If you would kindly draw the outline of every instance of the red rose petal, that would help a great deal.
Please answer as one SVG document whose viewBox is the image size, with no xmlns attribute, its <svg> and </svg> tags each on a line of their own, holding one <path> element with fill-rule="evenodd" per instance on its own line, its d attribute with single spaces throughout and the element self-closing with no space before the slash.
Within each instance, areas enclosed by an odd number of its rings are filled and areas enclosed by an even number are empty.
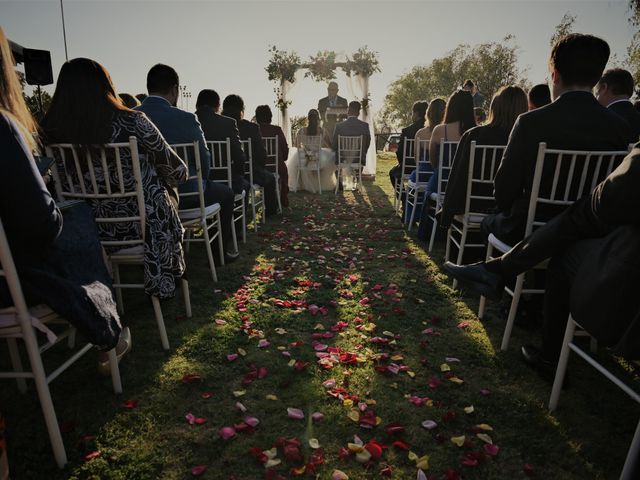
<svg viewBox="0 0 640 480">
<path fill-rule="evenodd" d="M 191 474 L 194 476 L 199 476 L 206 472 L 208 470 L 208 466 L 206 465 L 198 465 L 200 466 L 195 466 L 191 468 Z"/>
</svg>

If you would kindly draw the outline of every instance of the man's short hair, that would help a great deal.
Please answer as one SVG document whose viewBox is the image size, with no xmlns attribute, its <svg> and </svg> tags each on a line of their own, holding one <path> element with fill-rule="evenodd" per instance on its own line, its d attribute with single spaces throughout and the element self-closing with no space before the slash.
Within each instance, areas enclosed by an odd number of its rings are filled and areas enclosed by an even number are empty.
<svg viewBox="0 0 640 480">
<path fill-rule="evenodd" d="M 611 69 L 604 72 L 598 83 L 607 85 L 613 95 L 624 95 L 629 98 L 633 96 L 634 90 L 634 81 L 633 77 L 629 71 L 619 68 Z"/>
<path fill-rule="evenodd" d="M 610 53 L 609 45 L 601 38 L 591 35 L 572 33 L 558 40 L 552 49 L 549 61 L 551 67 L 558 71 L 565 86 L 587 86 L 592 88 L 597 84 L 608 61 Z"/>
<path fill-rule="evenodd" d="M 209 89 L 204 89 L 199 92 L 196 102 L 196 108 L 199 108 L 201 106 L 208 106 L 214 109 L 220 106 L 220 99 L 219 95 L 216 91 Z"/>
<path fill-rule="evenodd" d="M 412 107 L 412 112 L 417 114 L 423 119 L 425 118 L 429 103 L 425 100 L 421 100 L 414 102 L 414 103 Z"/>
<path fill-rule="evenodd" d="M 245 107 L 243 99 L 238 95 L 234 94 L 230 94 L 224 99 L 223 104 L 223 111 L 230 113 L 237 114 L 243 111 Z"/>
<path fill-rule="evenodd" d="M 551 95 L 549 87 L 547 84 L 538 84 L 531 88 L 528 94 L 528 100 L 534 107 L 538 108 L 551 103 Z"/>
<path fill-rule="evenodd" d="M 173 87 L 179 85 L 179 78 L 177 72 L 172 67 L 162 64 L 155 64 L 149 71 L 147 75 L 147 89 L 149 93 L 158 93 L 165 94 L 170 92 Z"/>
<path fill-rule="evenodd" d="M 470 79 L 466 79 L 463 85 L 463 88 L 465 88 L 469 87 L 473 89 L 475 87 L 475 83 Z"/>
<path fill-rule="evenodd" d="M 261 105 L 256 108 L 255 113 L 256 122 L 260 124 L 270 124 L 272 120 L 273 116 L 271 109 L 268 105 Z"/>
<path fill-rule="evenodd" d="M 357 112 L 359 113 L 361 109 L 361 103 L 358 101 L 350 101 L 348 105 L 348 111 L 351 112 Z"/>
</svg>

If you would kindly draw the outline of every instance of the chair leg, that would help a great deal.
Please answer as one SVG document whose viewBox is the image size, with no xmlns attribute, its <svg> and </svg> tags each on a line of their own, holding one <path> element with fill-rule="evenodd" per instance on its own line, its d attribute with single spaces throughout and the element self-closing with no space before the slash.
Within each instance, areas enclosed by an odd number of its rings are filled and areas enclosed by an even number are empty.
<svg viewBox="0 0 640 480">
<path fill-rule="evenodd" d="M 341 180 L 341 169 L 339 165 L 336 172 L 337 178 L 337 179 L 335 191 L 335 195 L 339 194 L 338 193 Z"/>
<path fill-rule="evenodd" d="M 318 185 L 319 189 L 318 189 L 320 196 L 322 193 L 321 177 L 321 173 L 319 169 L 317 171 Z"/>
<path fill-rule="evenodd" d="M 192 318 L 192 311 L 190 297 L 189 282 L 184 278 L 182 278 L 181 283 L 185 306 L 185 312 L 187 318 Z"/>
<path fill-rule="evenodd" d="M 108 351 L 108 358 L 110 369 L 112 384 L 115 395 L 122 393 L 122 386 L 117 356 L 115 348 Z"/>
<path fill-rule="evenodd" d="M 486 298 L 487 297 L 481 296 L 479 301 L 478 318 L 482 319 L 485 311 L 486 299 Z M 488 242 L 486 255 L 485 257 L 485 261 L 489 261 L 492 257 L 493 246 L 489 243 Z"/>
<path fill-rule="evenodd" d="M 257 232 L 258 228 L 257 212 L 256 207 L 256 193 L 254 188 L 252 186 L 251 195 L 251 202 L 253 214 L 253 222 L 254 232 Z"/>
<path fill-rule="evenodd" d="M 51 396 L 43 365 L 35 335 L 32 329 L 28 329 L 24 335 L 24 339 L 39 399 L 45 420 L 52 448 L 56 462 L 59 468 L 63 468 L 67 462 L 67 457 Z"/>
<path fill-rule="evenodd" d="M 115 287 L 116 299 L 117 309 L 122 316 L 124 313 L 124 308 L 122 292 L 122 287 Z M 115 263 L 113 266 L 114 284 L 121 284 L 121 279 L 120 275 L 119 264 Z"/>
<path fill-rule="evenodd" d="M 593 337 L 591 337 L 590 340 L 590 352 L 595 355 L 598 351 L 598 344 L 597 340 Z"/>
<path fill-rule="evenodd" d="M 450 225 L 447 232 L 447 236 L 445 250 L 445 262 L 449 261 L 450 250 L 450 246 L 452 239 L 453 232 L 452 225 Z M 456 283 L 454 279 L 454 284 Z"/>
<path fill-rule="evenodd" d="M 67 340 L 68 348 L 72 350 L 75 346 L 75 345 L 77 330 L 75 327 L 71 327 L 69 335 Z"/>
<path fill-rule="evenodd" d="M 501 346 L 501 350 L 504 351 L 508 348 L 510 338 L 512 331 L 515 318 L 524 282 L 524 273 L 517 276 L 511 304 L 503 337 Z"/>
<path fill-rule="evenodd" d="M 189 228 L 187 228 L 185 234 L 186 238 L 184 242 L 185 246 L 185 253 L 189 254 L 190 250 L 191 238 L 192 234 L 192 230 Z"/>
<path fill-rule="evenodd" d="M 557 407 L 567 367 L 569 357 L 571 350 L 569 345 L 573 340 L 576 328 L 576 325 L 570 314 L 564 336 L 563 344 L 558 363 L 553 384 L 552 391 L 549 402 L 549 411 L 555 411 Z"/>
<path fill-rule="evenodd" d="M 160 335 L 162 346 L 164 350 L 169 350 L 169 344 L 165 325 L 161 308 L 159 299 L 155 296 L 151 296 L 154 312 L 155 318 L 157 323 Z"/>
<path fill-rule="evenodd" d="M 14 372 L 24 372 L 24 370 L 20 356 L 16 338 L 7 338 L 8 348 L 12 366 Z M 17 378 L 16 381 L 19 392 L 23 394 L 27 392 L 27 387 L 26 382 L 24 378 Z"/>
<path fill-rule="evenodd" d="M 634 475 L 638 473 L 634 471 L 634 462 L 636 468 L 640 468 L 637 464 L 638 464 L 640 456 L 640 421 L 637 427 L 625 461 L 621 475 L 619 480 L 633 480 L 638 478 Z"/>
<path fill-rule="evenodd" d="M 242 207 L 243 211 L 242 218 L 242 230 L 243 244 L 246 244 L 247 240 L 247 234 L 246 213 L 246 209 L 245 204 L 246 206 L 245 198 L 243 198 L 242 201 Z"/>
<path fill-rule="evenodd" d="M 213 255 L 211 241 L 209 235 L 209 229 L 210 225 L 207 225 L 206 218 L 203 223 L 203 234 L 205 242 L 205 247 L 210 268 L 211 277 L 214 282 L 218 281 L 216 269 L 214 260 Z M 218 228 L 216 234 L 219 238 L 221 234 L 220 225 L 218 222 L 219 217 L 214 217 L 213 227 L 214 225 Z M 222 256 L 224 259 L 224 254 Z"/>
<path fill-rule="evenodd" d="M 463 222 L 463 231 L 461 235 L 460 241 L 460 245 L 458 250 L 458 254 L 456 263 L 459 265 L 462 264 L 463 257 L 466 239 L 468 232 L 467 222 Z M 453 288 L 456 289 L 458 284 L 457 279 L 454 279 Z"/>
<path fill-rule="evenodd" d="M 435 209 L 434 211 L 434 217 L 431 235 L 429 244 L 428 248 L 428 252 L 431 252 L 433 249 L 438 223 L 436 219 L 435 218 Z M 437 210 L 437 205 L 436 208 Z"/>
<path fill-rule="evenodd" d="M 261 224 L 262 222 L 263 226 L 266 222 L 266 210 L 265 197 L 264 195 L 265 191 L 264 187 L 262 188 L 261 188 L 262 208 Z"/>
<path fill-rule="evenodd" d="M 225 265 L 224 257 L 225 257 L 224 247 L 222 235 L 222 227 L 220 214 L 219 212 L 214 215 L 215 220 L 214 223 L 216 223 L 218 228 L 218 234 L 217 236 L 218 242 L 219 258 L 220 256 L 221 265 Z M 236 246 L 236 253 L 238 252 L 237 245 L 234 241 L 234 245 Z M 217 283 L 217 274 L 215 280 Z M 235 227 L 232 228 L 235 229 Z"/>
<path fill-rule="evenodd" d="M 407 230 L 410 232 L 412 228 L 414 221 L 418 203 L 417 199 L 418 193 L 417 191 L 414 191 L 413 198 L 413 206 L 408 224 Z M 407 209 L 410 202 L 408 200 L 407 205 Z M 409 198 L 410 195 L 408 193 L 407 197 Z"/>
</svg>

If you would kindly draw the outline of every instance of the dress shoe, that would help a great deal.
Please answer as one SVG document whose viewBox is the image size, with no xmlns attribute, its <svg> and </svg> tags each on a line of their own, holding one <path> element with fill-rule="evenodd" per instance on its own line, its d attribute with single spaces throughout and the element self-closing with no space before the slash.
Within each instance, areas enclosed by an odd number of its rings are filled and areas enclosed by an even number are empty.
<svg viewBox="0 0 640 480">
<path fill-rule="evenodd" d="M 129 327 L 124 327 L 121 334 L 117 345 L 116 346 L 116 356 L 118 363 L 119 363 L 123 356 L 131 350 L 132 346 L 132 341 Z M 106 376 L 110 375 L 110 366 L 106 351 L 103 356 L 101 353 L 98 368 L 99 375 Z"/>
<path fill-rule="evenodd" d="M 504 281 L 500 275 L 487 270 L 484 262 L 467 265 L 457 265 L 447 261 L 443 267 L 448 274 L 467 286 L 472 290 L 477 293 L 493 300 L 497 300 L 501 298 L 504 287 Z"/>
<path fill-rule="evenodd" d="M 526 364 L 537 370 L 547 373 L 554 373 L 558 363 L 544 358 L 540 349 L 532 345 L 525 345 L 521 347 L 521 352 L 522 358 Z"/>
</svg>

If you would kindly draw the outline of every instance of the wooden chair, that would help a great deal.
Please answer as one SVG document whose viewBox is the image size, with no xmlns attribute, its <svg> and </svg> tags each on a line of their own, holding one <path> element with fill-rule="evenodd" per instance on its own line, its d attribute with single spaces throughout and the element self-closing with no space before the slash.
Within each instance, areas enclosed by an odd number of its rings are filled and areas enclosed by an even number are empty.
<svg viewBox="0 0 640 480">
<path fill-rule="evenodd" d="M 258 228 L 257 212 L 261 205 L 263 210 L 261 217 L 262 224 L 264 224 L 266 220 L 266 216 L 264 210 L 265 207 L 264 202 L 264 187 L 254 183 L 252 156 L 252 146 L 250 140 L 241 140 L 241 145 L 247 158 L 245 165 L 245 174 L 251 185 L 249 193 L 249 203 L 252 209 L 253 217 L 253 224 L 254 232 L 257 232 Z"/>
<path fill-rule="evenodd" d="M 362 156 L 363 136 L 346 136 L 338 135 L 338 147 L 337 180 L 335 194 L 337 194 L 342 181 L 342 177 L 346 175 L 356 177 L 358 191 L 362 192 Z"/>
<path fill-rule="evenodd" d="M 598 183 L 602 181 L 622 160 L 627 155 L 628 151 L 584 151 L 549 149 L 543 141 L 539 145 L 525 230 L 525 237 L 529 236 L 534 230 L 545 224 L 549 217 L 548 208 L 554 208 L 559 213 L 583 196 L 591 193 Z M 501 350 L 507 350 L 521 294 L 544 294 L 545 290 L 538 288 L 524 288 L 525 272 L 517 276 L 514 288 L 505 286 L 505 290 L 512 300 L 501 345 Z M 491 234 L 488 239 L 486 260 L 493 258 L 493 250 L 495 249 L 502 253 L 509 251 L 512 247 Z M 481 295 L 478 316 L 483 317 L 486 299 Z M 546 261 L 535 268 L 546 269 Z"/>
<path fill-rule="evenodd" d="M 266 166 L 269 171 L 274 174 L 276 186 L 276 196 L 278 207 L 278 213 L 282 213 L 281 189 L 280 186 L 280 178 L 278 170 L 278 159 L 279 155 L 278 142 L 278 137 L 263 137 L 263 143 L 265 148 L 267 159 Z"/>
<path fill-rule="evenodd" d="M 434 245 L 438 222 L 435 216 L 436 212 L 442 208 L 445 193 L 449 175 L 452 168 L 455 155 L 459 142 L 455 141 L 443 141 L 440 145 L 439 155 L 438 174 L 437 191 L 430 194 L 430 198 L 426 200 L 427 206 L 431 212 L 428 216 L 432 222 L 432 229 L 428 249 L 430 253 Z M 445 150 L 449 153 L 445 156 Z M 449 148 L 445 149 L 448 144 Z"/>
<path fill-rule="evenodd" d="M 96 223 L 101 223 L 114 225 L 136 223 L 139 236 L 125 240 L 102 240 L 102 245 L 113 252 L 107 255 L 113 270 L 116 298 L 120 312 L 124 313 L 122 288 L 144 288 L 144 283 L 122 283 L 120 275 L 120 265 L 144 265 L 145 226 L 146 216 L 140 164 L 136 138 L 131 135 L 128 142 L 108 144 L 101 147 L 95 147 L 91 153 L 71 144 L 53 144 L 46 147 L 47 155 L 56 159 L 52 168 L 58 199 L 69 200 L 79 199 L 88 201 L 135 199 L 138 209 L 138 215 L 126 216 L 122 213 L 112 212 L 108 215 L 96 217 Z M 151 295 L 154 314 L 158 327 L 163 348 L 168 351 L 169 344 L 159 298 Z M 191 309 L 188 281 L 184 277 L 181 282 L 187 317 L 191 318 Z M 131 163 L 127 165 L 123 158 L 123 151 L 129 150 Z M 116 168 L 109 171 L 107 158 L 111 162 L 115 162 Z M 124 176 L 124 171 L 130 171 L 133 175 L 133 180 Z M 96 175 L 96 166 L 100 168 L 107 175 Z M 85 174 L 89 174 L 89 179 L 85 179 Z"/>
<path fill-rule="evenodd" d="M 231 149 L 230 138 L 223 141 L 207 141 L 207 146 L 211 154 L 211 159 L 210 170 L 213 181 L 224 184 L 233 190 L 231 162 Z M 232 230 L 233 241 L 235 250 L 238 251 L 238 245 L 236 233 L 236 224 L 240 221 L 242 230 L 242 241 L 246 244 L 246 219 L 245 202 L 246 194 L 243 189 L 242 193 L 234 195 L 234 227 Z"/>
<path fill-rule="evenodd" d="M 187 165 L 190 173 L 187 180 L 197 181 L 198 187 L 197 191 L 188 193 L 180 193 L 180 198 L 198 197 L 198 207 L 179 210 L 179 217 L 186 231 L 185 244 L 194 243 L 204 243 L 210 268 L 211 275 L 214 282 L 218 281 L 213 254 L 212 243 L 217 239 L 221 265 L 224 265 L 224 253 L 220 215 L 221 205 L 217 203 L 206 205 L 204 197 L 204 193 L 201 161 L 198 141 L 190 143 L 176 144 L 170 145 Z M 202 230 L 202 237 L 191 237 L 194 232 Z"/>
<path fill-rule="evenodd" d="M 397 214 L 401 211 L 403 191 L 406 191 L 406 185 L 414 167 L 411 164 L 407 165 L 407 160 L 414 160 L 413 164 L 417 165 L 415 147 L 418 147 L 415 143 L 415 139 L 405 139 L 404 143 L 401 167 L 400 178 L 396 179 L 394 185 L 394 190 L 395 194 L 394 199 L 394 207 Z M 427 142 L 427 149 L 428 147 L 428 140 Z"/>
<path fill-rule="evenodd" d="M 416 181 L 410 181 L 411 172 L 406 179 L 404 179 L 406 195 L 405 202 L 405 217 L 404 222 L 410 232 L 416 217 L 416 213 L 426 200 L 425 195 L 429 179 L 432 175 L 432 172 L 426 171 L 427 167 L 430 163 L 426 155 L 417 158 L 416 167 Z M 416 144 L 417 150 L 428 152 L 430 140 L 421 140 Z M 406 216 L 411 206 L 411 212 L 408 218 Z M 402 184 L 399 191 L 402 195 Z"/>
<path fill-rule="evenodd" d="M 448 229 L 445 256 L 445 261 L 449 260 L 451 242 L 458 248 L 457 264 L 462 264 L 465 247 L 478 248 L 485 248 L 485 243 L 467 244 L 467 237 L 470 232 L 480 232 L 480 224 L 487 213 L 487 209 L 493 207 L 494 201 L 492 192 L 494 178 L 506 146 L 477 145 L 476 141 L 472 141 L 470 148 L 469 167 L 468 171 L 465 209 L 463 214 L 455 216 Z M 453 288 L 457 288 L 457 280 L 453 280 Z"/>
<path fill-rule="evenodd" d="M 70 346 L 75 336 L 75 328 L 45 305 L 39 305 L 31 308 L 27 306 L 1 219 L 0 220 L 0 280 L 6 281 L 13 305 L 12 307 L 0 309 L 0 338 L 7 341 L 10 358 L 13 370 L 8 372 L 0 372 L 0 378 L 16 378 L 19 392 L 26 393 L 25 379 L 34 379 L 55 459 L 59 468 L 63 468 L 68 461 L 49 387 L 50 383 L 92 348 L 92 344 L 86 344 L 48 375 L 44 369 L 41 355 L 55 345 L 68 337 Z M 113 348 L 108 354 L 113 389 L 115 393 L 122 393 L 122 388 L 116 352 Z M 30 369 L 24 370 L 17 340 L 23 340 L 29 361 Z M 46 334 L 47 341 L 41 345 L 38 344 L 35 328 Z M 65 329 L 56 335 L 47 326 L 62 325 Z"/>
</svg>

